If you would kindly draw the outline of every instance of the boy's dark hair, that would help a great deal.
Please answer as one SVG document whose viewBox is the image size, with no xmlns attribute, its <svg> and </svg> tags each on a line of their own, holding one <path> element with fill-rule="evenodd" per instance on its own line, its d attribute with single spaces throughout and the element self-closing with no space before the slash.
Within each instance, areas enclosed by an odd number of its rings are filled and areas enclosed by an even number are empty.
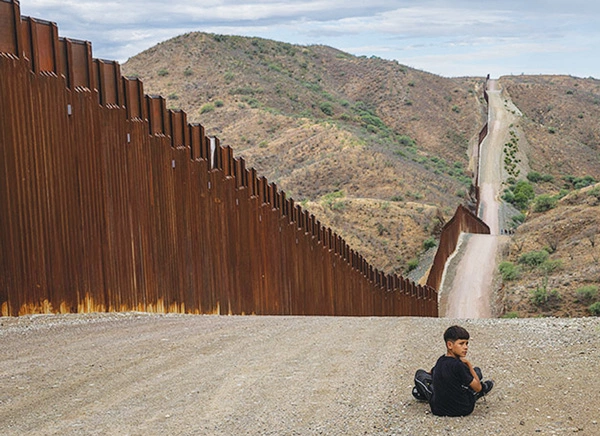
<svg viewBox="0 0 600 436">
<path fill-rule="evenodd" d="M 468 340 L 470 336 L 468 332 L 465 328 L 455 325 L 447 328 L 444 334 L 444 341 L 447 342 L 449 341 L 454 342 L 459 339 Z"/>
</svg>

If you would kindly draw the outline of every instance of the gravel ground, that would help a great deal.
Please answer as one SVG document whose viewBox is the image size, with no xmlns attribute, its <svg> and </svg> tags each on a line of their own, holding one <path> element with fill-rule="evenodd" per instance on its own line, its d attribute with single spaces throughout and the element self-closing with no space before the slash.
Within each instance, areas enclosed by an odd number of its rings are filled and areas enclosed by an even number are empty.
<svg viewBox="0 0 600 436">
<path fill-rule="evenodd" d="M 470 360 L 497 382 L 493 391 L 478 403 L 473 414 L 463 418 L 442 418 L 431 415 L 427 404 L 415 401 L 410 394 L 413 374 L 418 367 L 429 369 L 444 351 L 442 332 L 457 320 L 428 318 L 237 317 L 116 313 L 81 315 L 42 315 L 0 319 L 0 434 L 7 435 L 437 435 L 458 434 L 463 435 L 600 434 L 598 399 L 600 390 L 599 318 L 482 319 L 457 321 L 471 332 Z"/>
</svg>

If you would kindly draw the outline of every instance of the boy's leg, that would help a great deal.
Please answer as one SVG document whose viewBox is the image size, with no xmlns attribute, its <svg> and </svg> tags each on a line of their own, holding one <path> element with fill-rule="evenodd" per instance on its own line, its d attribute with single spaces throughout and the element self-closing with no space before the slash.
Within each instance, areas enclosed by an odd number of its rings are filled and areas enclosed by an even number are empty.
<svg viewBox="0 0 600 436">
<path fill-rule="evenodd" d="M 492 380 L 483 381 L 483 377 L 481 369 L 478 367 L 474 367 L 474 371 L 478 376 L 480 380 L 482 386 L 482 390 L 480 392 L 476 393 L 474 392 L 476 399 L 478 399 L 490 392 L 493 387 L 494 384 Z"/>
<path fill-rule="evenodd" d="M 421 401 L 429 401 L 433 393 L 432 377 L 430 373 L 422 369 L 416 371 L 414 378 L 415 387 L 413 388 L 412 393 L 415 398 Z"/>
</svg>

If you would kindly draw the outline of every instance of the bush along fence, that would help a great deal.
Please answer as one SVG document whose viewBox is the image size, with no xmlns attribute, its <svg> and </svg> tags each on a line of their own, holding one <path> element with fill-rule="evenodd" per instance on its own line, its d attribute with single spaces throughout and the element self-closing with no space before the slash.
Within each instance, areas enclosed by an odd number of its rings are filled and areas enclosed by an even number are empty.
<svg viewBox="0 0 600 436">
<path fill-rule="evenodd" d="M 437 293 L 433 288 L 378 271 L 334 233 L 277 188 L 233 156 L 232 148 L 220 146 L 218 138 L 207 138 L 201 125 L 187 123 L 186 112 L 167 110 L 163 97 L 144 95 L 141 80 L 121 77 L 119 63 L 92 58 L 91 43 L 59 37 L 56 24 L 21 16 L 18 0 L 0 0 L 0 310 L 3 317 L 35 313 L 114 311 L 180 312 L 208 314 L 438 316 Z"/>
</svg>

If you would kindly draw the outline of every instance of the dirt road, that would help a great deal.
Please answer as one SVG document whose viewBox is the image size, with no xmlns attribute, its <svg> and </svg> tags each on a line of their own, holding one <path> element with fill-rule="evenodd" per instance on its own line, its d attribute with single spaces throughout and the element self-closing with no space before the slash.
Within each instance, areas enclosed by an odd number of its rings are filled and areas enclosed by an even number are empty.
<svg viewBox="0 0 600 436">
<path fill-rule="evenodd" d="M 3 436 L 42 435 L 218 435 L 461 435 L 600 434 L 595 396 L 600 389 L 600 337 L 600 319 L 486 319 L 462 321 L 471 334 L 469 358 L 497 383 L 494 391 L 466 418 L 441 418 L 430 415 L 428 405 L 414 401 L 410 393 L 415 368 L 429 368 L 444 351 L 442 335 L 450 319 L 427 318 L 241 317 L 115 313 L 111 314 L 26 316 L 21 318 L 0 318 L 0 432 Z"/>
<path fill-rule="evenodd" d="M 442 290 L 444 304 L 441 305 L 441 312 L 443 316 L 451 318 L 483 318 L 491 316 L 490 299 L 498 249 L 505 236 L 500 236 L 499 199 L 501 191 L 502 175 L 503 147 L 509 137 L 509 126 L 514 123 L 518 116 L 518 112 L 502 98 L 496 80 L 491 80 L 488 87 L 489 103 L 489 134 L 482 144 L 479 169 L 480 199 L 479 217 L 490 227 L 491 235 L 463 235 L 459 249 L 464 251 L 451 260 L 443 281 Z"/>
</svg>

